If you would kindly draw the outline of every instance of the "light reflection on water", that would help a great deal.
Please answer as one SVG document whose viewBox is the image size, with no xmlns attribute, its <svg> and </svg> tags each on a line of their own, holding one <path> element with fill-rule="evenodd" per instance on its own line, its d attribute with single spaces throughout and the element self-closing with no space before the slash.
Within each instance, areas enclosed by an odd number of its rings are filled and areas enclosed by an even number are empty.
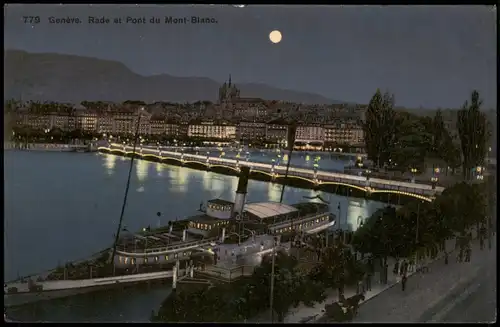
<svg viewBox="0 0 500 327">
<path fill-rule="evenodd" d="M 106 156 L 106 158 L 104 161 L 104 165 L 108 174 L 111 175 L 114 173 L 114 169 L 116 164 L 117 156 Z"/>
<path fill-rule="evenodd" d="M 6 246 L 4 268 L 5 279 L 13 279 L 18 273 L 22 275 L 53 268 L 59 263 L 84 257 L 110 245 L 119 215 L 124 189 L 129 168 L 129 159 L 111 155 L 19 152 L 5 153 L 5 218 Z M 200 202 L 218 197 L 232 201 L 237 184 L 237 177 L 137 160 L 131 182 L 131 191 L 143 187 L 144 192 L 130 192 L 123 222 L 130 231 L 138 230 L 145 226 L 166 225 L 168 221 L 197 214 Z M 92 321 L 146 321 L 153 308 L 157 308 L 168 293 L 169 286 L 147 290 L 141 289 L 124 293 L 111 292 L 40 304 L 36 310 L 19 308 L 11 317 L 23 320 Z M 339 202 L 342 208 L 339 220 L 342 227 L 357 228 L 358 216 L 366 217 L 383 204 L 359 199 L 347 198 L 336 195 L 305 189 L 286 187 L 283 202 L 290 204 L 307 201 L 303 196 L 312 197 L 318 194 L 330 203 L 330 212 L 337 214 Z M 247 202 L 279 201 L 282 185 L 249 180 Z M 44 167 L 43 172 L 36 168 L 40 165 Z M 29 207 L 24 203 L 33 203 Z"/>
</svg>

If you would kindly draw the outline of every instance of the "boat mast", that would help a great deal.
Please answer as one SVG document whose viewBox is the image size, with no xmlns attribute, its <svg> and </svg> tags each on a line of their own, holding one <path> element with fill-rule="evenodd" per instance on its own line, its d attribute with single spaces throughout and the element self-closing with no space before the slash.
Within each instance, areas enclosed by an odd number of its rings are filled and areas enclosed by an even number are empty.
<svg viewBox="0 0 500 327">
<path fill-rule="evenodd" d="M 287 134 L 287 140 L 288 152 L 289 152 L 287 164 L 285 174 L 285 179 L 284 177 L 285 182 L 282 187 L 280 198 L 280 203 L 282 203 L 287 180 L 290 166 L 292 158 L 293 148 L 294 148 L 295 136 L 297 127 L 295 121 L 293 121 L 288 125 Z"/>
<path fill-rule="evenodd" d="M 134 137 L 133 149 L 133 153 L 130 162 L 129 170 L 127 180 L 121 211 L 119 222 L 115 235 L 115 239 L 113 245 L 113 249 L 111 257 L 111 262 L 114 266 L 114 260 L 116 253 L 116 248 L 119 238 L 120 232 L 122 228 L 123 217 L 127 201 L 131 178 L 135 155 L 137 144 L 139 137 L 140 122 L 141 120 L 142 112 L 145 108 L 141 107 L 138 113 L 136 129 Z"/>
</svg>

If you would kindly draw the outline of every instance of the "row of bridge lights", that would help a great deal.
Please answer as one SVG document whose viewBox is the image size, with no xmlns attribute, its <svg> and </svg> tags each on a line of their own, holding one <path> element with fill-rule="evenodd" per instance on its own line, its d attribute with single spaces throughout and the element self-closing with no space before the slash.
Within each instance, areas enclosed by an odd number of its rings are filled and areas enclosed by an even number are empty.
<svg viewBox="0 0 500 327">
<path fill-rule="evenodd" d="M 435 189 L 437 183 L 439 179 L 440 168 L 436 167 L 438 168 L 434 168 L 434 176 L 431 177 L 432 189 Z M 316 184 L 320 182 L 317 178 L 317 174 L 319 167 L 319 158 L 316 158 L 313 165 L 314 177 L 313 179 Z M 477 171 L 476 180 L 483 180 L 484 178 L 483 171 L 484 173 L 484 167 L 476 167 L 476 173 Z M 271 158 L 271 174 L 275 177 L 275 167 L 277 163 L 275 158 Z M 410 168 L 410 172 L 412 173 L 412 183 L 415 183 L 415 176 L 418 171 L 417 168 Z M 240 169 L 239 168 L 239 159 L 241 155 L 242 149 L 239 149 L 236 161 L 236 168 Z M 143 144 L 145 140 L 143 137 L 140 137 L 140 153 L 143 154 Z M 365 172 L 366 176 L 366 180 L 369 181 L 371 170 L 366 168 Z M 157 150 L 161 157 L 162 153 L 159 142 L 157 142 Z M 210 153 L 211 152 L 207 151 L 206 163 L 209 164 L 210 158 Z M 245 158 L 248 163 L 250 156 L 250 154 L 247 150 Z M 126 141 L 123 141 L 123 150 L 125 151 L 126 147 L 126 143 L 130 140 L 127 139 Z M 184 160 L 184 153 L 182 148 L 181 156 L 181 160 Z M 225 152 L 221 150 L 220 157 L 224 157 Z M 362 167 L 362 163 L 358 163 L 358 167 Z M 276 155 L 280 160 L 281 154 Z M 110 134 L 109 139 L 111 140 L 113 136 Z M 104 138 L 107 134 L 103 134 Z M 176 140 L 173 141 L 176 143 Z"/>
</svg>

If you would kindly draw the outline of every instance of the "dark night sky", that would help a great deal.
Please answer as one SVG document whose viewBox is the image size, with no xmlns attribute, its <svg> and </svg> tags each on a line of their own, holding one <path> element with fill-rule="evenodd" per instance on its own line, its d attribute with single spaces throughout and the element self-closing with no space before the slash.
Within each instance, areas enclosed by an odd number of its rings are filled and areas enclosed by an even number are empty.
<svg viewBox="0 0 500 327">
<path fill-rule="evenodd" d="M 145 75 L 165 73 L 180 76 L 204 76 L 223 82 L 231 72 L 234 81 L 265 83 L 276 87 L 315 92 L 333 99 L 367 103 L 377 87 L 389 90 L 395 94 L 397 105 L 416 108 L 459 107 L 469 96 L 472 89 L 478 89 L 486 107 L 496 107 L 496 12 L 485 6 L 448 7 L 444 6 L 359 6 L 253 6 L 242 8 L 218 5 L 210 6 L 104 5 L 10 5 L 5 10 L 5 39 L 4 48 L 25 50 L 31 52 L 51 52 L 89 56 L 120 61 L 136 72 Z M 214 25 L 137 25 L 125 24 L 92 26 L 87 23 L 88 15 L 114 17 L 189 16 L 213 17 L 219 21 Z M 85 23 L 70 25 L 48 24 L 49 16 L 62 17 L 79 17 Z M 272 29 L 279 29 L 284 35 L 280 44 L 271 44 L 267 36 Z M 22 16 L 41 16 L 42 22 L 34 26 L 23 23 Z"/>
</svg>

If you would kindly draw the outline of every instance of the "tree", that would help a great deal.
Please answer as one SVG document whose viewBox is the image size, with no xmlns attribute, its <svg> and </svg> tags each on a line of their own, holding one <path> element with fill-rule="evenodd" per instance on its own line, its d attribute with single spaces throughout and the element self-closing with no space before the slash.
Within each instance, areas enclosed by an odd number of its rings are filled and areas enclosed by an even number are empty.
<svg viewBox="0 0 500 327">
<path fill-rule="evenodd" d="M 321 281 L 326 287 L 337 288 L 338 291 L 339 301 L 343 299 L 345 286 L 356 284 L 364 276 L 364 269 L 360 262 L 356 261 L 350 249 L 341 243 L 324 249 L 322 253 L 320 264 L 315 269 L 312 273 L 313 279 Z"/>
<path fill-rule="evenodd" d="M 445 128 L 441 110 L 438 109 L 432 121 L 432 149 L 433 153 L 439 156 L 440 150 L 442 150 L 445 143 L 445 139 L 447 132 L 446 128 Z"/>
<path fill-rule="evenodd" d="M 296 258 L 282 253 L 278 253 L 275 259 L 273 303 L 273 308 L 279 322 L 283 322 L 286 314 L 292 307 L 296 307 L 301 303 L 311 307 L 314 303 L 323 301 L 325 297 L 324 291 L 322 286 L 318 281 L 312 280 L 298 269 L 298 262 Z M 248 300 L 248 305 L 258 311 L 263 311 L 269 309 L 270 297 L 270 291 L 271 273 L 272 267 L 271 258 L 266 257 L 260 266 L 255 271 L 248 286 L 248 290 L 247 294 Z"/>
<path fill-rule="evenodd" d="M 457 126 L 460 139 L 463 161 L 463 169 L 464 179 L 470 180 L 472 176 L 472 168 L 479 166 L 483 166 L 487 151 L 487 142 L 489 138 L 489 134 L 487 128 L 487 121 L 484 113 L 480 112 L 480 109 L 482 102 L 479 98 L 479 94 L 477 91 L 473 91 L 471 95 L 470 105 L 467 100 L 458 114 Z"/>
<path fill-rule="evenodd" d="M 395 126 L 394 121 L 395 117 L 395 113 L 393 109 L 394 103 L 394 96 L 386 92 L 383 96 L 378 88 L 376 92 L 372 97 L 366 111 L 366 120 L 363 126 L 367 154 L 369 159 L 376 163 L 377 167 L 380 167 L 387 162 L 390 157 L 390 150 L 394 142 L 394 130 Z"/>
<path fill-rule="evenodd" d="M 482 223 L 486 222 L 487 212 L 487 196 L 481 184 L 475 184 L 471 185 L 467 183 L 463 182 L 455 185 L 444 190 L 442 194 L 436 198 L 433 204 L 439 214 L 442 218 L 446 227 L 455 232 L 464 235 L 467 229 L 475 225 L 477 227 Z"/>
<path fill-rule="evenodd" d="M 394 131 L 395 140 L 392 144 L 390 158 L 392 163 L 396 165 L 402 171 L 406 171 L 410 168 L 416 168 L 420 171 L 423 171 L 424 163 L 426 157 L 430 151 L 432 144 L 432 134 L 428 131 L 430 123 L 426 117 L 420 119 L 410 114 L 404 113 L 398 113 L 395 120 L 395 133 Z"/>
<path fill-rule="evenodd" d="M 366 120 L 363 128 L 364 132 L 365 142 L 368 159 L 372 160 L 379 168 L 380 165 L 380 154 L 382 150 L 381 134 L 383 126 L 382 127 L 381 112 L 383 111 L 382 102 L 382 97 L 381 93 L 378 88 L 376 92 L 372 97 L 368 105 L 365 116 Z"/>
</svg>

